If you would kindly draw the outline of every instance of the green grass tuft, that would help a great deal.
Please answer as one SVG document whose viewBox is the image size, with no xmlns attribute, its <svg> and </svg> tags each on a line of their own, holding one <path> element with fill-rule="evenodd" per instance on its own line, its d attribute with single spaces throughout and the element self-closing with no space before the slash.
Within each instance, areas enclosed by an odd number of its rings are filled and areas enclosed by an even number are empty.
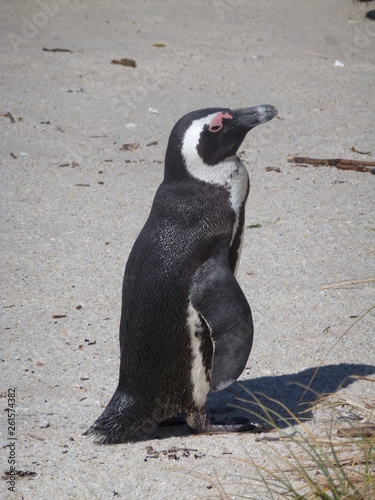
<svg viewBox="0 0 375 500">
<path fill-rule="evenodd" d="M 257 440 L 265 443 L 269 465 L 261 465 L 252 458 L 247 459 L 249 463 L 256 471 L 256 477 L 247 478 L 246 494 L 240 498 L 278 499 L 283 498 L 310 500 L 318 499 L 325 500 L 375 500 L 375 401 L 361 405 L 346 400 L 334 401 L 324 397 L 319 397 L 314 409 L 330 416 L 324 434 L 317 437 L 309 428 L 302 418 L 293 414 L 284 404 L 268 397 L 270 404 L 267 408 L 255 394 L 249 393 L 251 400 L 239 400 L 256 408 L 248 412 L 269 427 L 272 436 L 266 434 Z M 342 427 L 342 415 L 348 414 L 348 406 L 352 413 L 360 408 L 361 418 Z M 281 446 L 275 447 L 275 441 L 279 441 Z M 363 378 L 374 383 L 375 379 Z M 255 497 L 250 494 L 256 493 Z"/>
</svg>

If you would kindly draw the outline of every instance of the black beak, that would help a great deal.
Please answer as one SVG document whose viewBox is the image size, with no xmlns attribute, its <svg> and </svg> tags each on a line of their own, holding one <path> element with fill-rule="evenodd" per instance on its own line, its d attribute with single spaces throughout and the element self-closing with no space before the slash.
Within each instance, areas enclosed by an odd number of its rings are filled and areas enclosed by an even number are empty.
<svg viewBox="0 0 375 500">
<path fill-rule="evenodd" d="M 236 121 L 233 125 L 246 128 L 248 130 L 255 127 L 260 124 L 266 123 L 275 117 L 278 113 L 275 107 L 271 105 L 261 105 L 257 106 L 234 110 L 232 112 Z"/>
</svg>

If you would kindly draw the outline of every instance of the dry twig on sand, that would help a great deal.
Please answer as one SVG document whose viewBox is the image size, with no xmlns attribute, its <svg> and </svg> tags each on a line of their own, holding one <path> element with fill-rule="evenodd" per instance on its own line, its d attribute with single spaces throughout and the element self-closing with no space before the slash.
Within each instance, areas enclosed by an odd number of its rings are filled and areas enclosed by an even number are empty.
<svg viewBox="0 0 375 500">
<path fill-rule="evenodd" d="M 293 156 L 288 156 L 286 161 L 299 164 L 307 164 L 319 166 L 334 166 L 339 169 L 344 170 L 353 170 L 361 172 L 370 172 L 375 175 L 375 168 L 370 168 L 375 166 L 375 162 L 368 162 L 360 160 L 354 160 L 338 158 L 336 159 L 322 159 L 305 157 Z"/>
</svg>

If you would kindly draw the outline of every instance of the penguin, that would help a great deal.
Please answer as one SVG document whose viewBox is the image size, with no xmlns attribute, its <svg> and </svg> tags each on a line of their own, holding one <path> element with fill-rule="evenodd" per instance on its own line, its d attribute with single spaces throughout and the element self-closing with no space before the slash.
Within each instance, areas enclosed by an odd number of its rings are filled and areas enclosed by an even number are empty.
<svg viewBox="0 0 375 500">
<path fill-rule="evenodd" d="M 155 195 L 150 214 L 129 255 L 124 274 L 119 338 L 121 355 L 118 386 L 103 413 L 85 433 L 94 437 L 95 442 L 106 444 L 125 442 L 135 439 L 138 433 L 181 413 L 185 413 L 188 426 L 195 432 L 241 431 L 249 428 L 241 424 L 213 424 L 206 415 L 205 404 L 208 393 L 226 388 L 240 376 L 246 365 L 253 344 L 253 323 L 251 309 L 236 279 L 243 239 L 246 200 L 249 192 L 249 179 L 247 169 L 236 153 L 251 129 L 274 118 L 278 112 L 272 105 L 262 105 L 242 109 L 208 108 L 190 112 L 178 121 L 170 134 L 165 157 L 164 178 Z"/>
</svg>

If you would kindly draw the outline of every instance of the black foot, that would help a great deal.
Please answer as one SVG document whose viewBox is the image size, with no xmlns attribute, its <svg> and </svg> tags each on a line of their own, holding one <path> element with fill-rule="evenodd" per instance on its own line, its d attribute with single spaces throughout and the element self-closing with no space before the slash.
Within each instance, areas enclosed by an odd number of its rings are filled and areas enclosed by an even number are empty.
<svg viewBox="0 0 375 500">
<path fill-rule="evenodd" d="M 190 428 L 196 433 L 203 433 L 212 434 L 216 433 L 243 432 L 258 432 L 258 428 L 253 424 L 249 422 L 246 418 L 240 417 L 233 417 L 224 422 L 211 421 L 205 414 L 200 413 L 188 414 L 186 421 Z"/>
<path fill-rule="evenodd" d="M 172 417 L 159 423 L 158 426 L 163 427 L 170 427 L 184 425 L 186 424 L 186 416 L 184 415 L 179 415 Z"/>
</svg>

